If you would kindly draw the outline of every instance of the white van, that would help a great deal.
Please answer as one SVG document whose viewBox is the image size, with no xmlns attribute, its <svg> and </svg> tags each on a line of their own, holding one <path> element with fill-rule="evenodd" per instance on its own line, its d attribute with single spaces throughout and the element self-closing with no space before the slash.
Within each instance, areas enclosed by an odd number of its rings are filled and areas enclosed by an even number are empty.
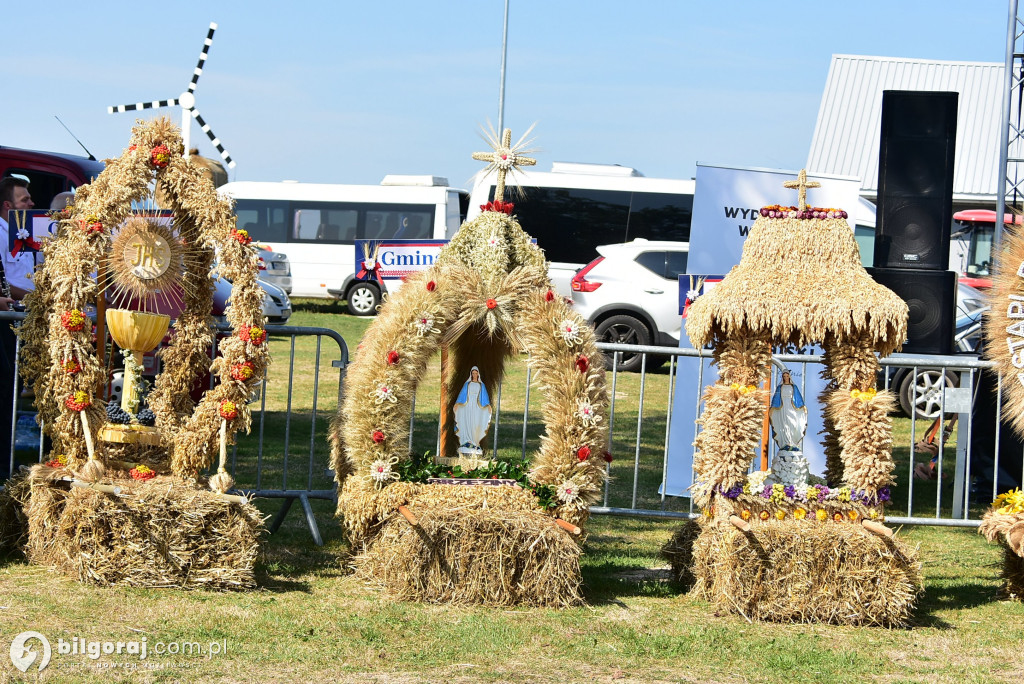
<svg viewBox="0 0 1024 684">
<path fill-rule="evenodd" d="M 550 275 L 558 291 L 568 297 L 571 293 L 570 280 L 577 271 L 598 256 L 596 246 L 629 242 L 637 238 L 661 241 L 689 242 L 695 181 L 649 178 L 632 168 L 613 165 L 555 162 L 550 172 L 524 171 L 508 175 L 504 200 L 515 203 L 514 214 L 526 232 L 535 238 L 550 263 Z M 480 206 L 493 200 L 496 180 L 492 174 L 479 179 L 470 196 L 468 219 L 473 218 L 481 212 Z"/>
<path fill-rule="evenodd" d="M 217 190 L 234 200 L 238 228 L 247 230 L 252 238 L 288 256 L 292 273 L 292 297 L 334 297 L 358 302 L 362 316 L 373 312 L 382 294 L 376 282 L 355 281 L 355 239 L 448 239 L 456 232 L 465 216 L 469 196 L 466 191 L 448 187 L 447 179 L 435 176 L 409 176 L 387 175 L 378 186 L 279 182 L 234 182 L 223 185 Z"/>
</svg>

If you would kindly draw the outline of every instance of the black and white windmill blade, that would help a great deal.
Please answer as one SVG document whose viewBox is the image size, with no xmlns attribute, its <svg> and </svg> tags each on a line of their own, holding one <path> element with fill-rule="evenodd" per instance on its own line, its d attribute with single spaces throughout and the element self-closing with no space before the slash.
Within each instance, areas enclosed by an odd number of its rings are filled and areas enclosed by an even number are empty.
<svg viewBox="0 0 1024 684">
<path fill-rule="evenodd" d="M 191 124 L 190 117 L 196 119 L 202 131 L 206 134 L 230 169 L 236 165 L 195 106 L 195 97 L 194 93 L 211 45 L 213 36 L 217 27 L 217 23 L 211 23 L 198 62 L 187 90 L 180 95 L 176 99 L 160 100 L 108 107 L 108 113 L 115 113 L 150 109 L 180 105 L 182 109 L 182 137 L 186 156 L 190 148 L 190 136 Z"/>
</svg>

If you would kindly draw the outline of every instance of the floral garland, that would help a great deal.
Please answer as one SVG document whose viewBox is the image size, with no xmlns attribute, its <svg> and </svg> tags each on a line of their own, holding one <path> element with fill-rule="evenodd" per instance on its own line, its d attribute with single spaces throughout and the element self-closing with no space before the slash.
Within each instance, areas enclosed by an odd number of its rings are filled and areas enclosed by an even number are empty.
<svg viewBox="0 0 1024 684">
<path fill-rule="evenodd" d="M 784 206 L 775 204 L 767 206 L 760 209 L 760 216 L 769 218 L 825 219 L 848 218 L 848 213 L 844 210 L 834 208 L 806 207 L 803 211 L 795 206 Z"/>
<path fill-rule="evenodd" d="M 131 204 L 148 198 L 153 180 L 169 202 L 186 249 L 182 260 L 186 273 L 206 277 L 213 265 L 215 250 L 219 249 L 219 273 L 235 285 L 227 318 L 235 330 L 261 331 L 263 335 L 259 343 L 238 333 L 220 346 L 221 355 L 211 368 L 221 382 L 194 407 L 188 391 L 209 365 L 208 349 L 213 340 L 212 286 L 184 286 L 185 309 L 175 322 L 172 342 L 163 352 L 163 370 L 149 399 L 175 474 L 193 480 L 216 454 L 221 418 L 217 409 L 223 400 L 236 402 L 239 414 L 228 423 L 229 434 L 250 424 L 245 402 L 269 363 L 262 311 L 263 290 L 257 285 L 258 257 L 252 245 L 236 238 L 230 201 L 219 199 L 212 185 L 184 156 L 180 133 L 165 117 L 133 127 L 131 145 L 117 158 L 108 160 L 106 168 L 92 183 L 78 188 L 74 205 L 57 214 L 57 237 L 44 245 L 45 263 L 35 278 L 36 290 L 26 298 L 29 312 L 21 331 L 26 377 L 35 382 L 40 419 L 54 439 L 54 447 L 73 467 L 85 460 L 81 425 L 90 425 L 93 439 L 103 421 L 104 405 L 95 392 L 106 383 L 106 371 L 96 359 L 92 328 L 83 312 L 100 294 L 94 276 L 110 245 L 111 233 L 132 214 Z M 251 364 L 246 379 L 233 377 L 231 368 Z M 78 411 L 90 413 L 88 422 L 78 419 Z M 49 359 L 48 365 L 36 360 Z"/>
</svg>

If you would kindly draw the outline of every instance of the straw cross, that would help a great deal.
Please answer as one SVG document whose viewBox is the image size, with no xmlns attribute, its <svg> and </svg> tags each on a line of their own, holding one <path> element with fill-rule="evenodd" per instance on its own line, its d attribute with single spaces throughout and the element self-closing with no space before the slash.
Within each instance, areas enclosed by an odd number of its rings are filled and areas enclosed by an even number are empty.
<svg viewBox="0 0 1024 684">
<path fill-rule="evenodd" d="M 808 188 L 816 188 L 821 187 L 820 183 L 813 181 L 807 181 L 806 169 L 802 169 L 799 173 L 796 181 L 787 181 L 783 183 L 784 187 L 790 189 L 798 189 L 798 210 L 803 212 L 806 208 L 806 192 Z"/>
<path fill-rule="evenodd" d="M 499 145 L 493 138 L 489 138 L 493 148 L 493 152 L 476 152 L 471 155 L 474 160 L 490 162 L 486 170 L 493 168 L 497 171 L 497 180 L 494 201 L 503 201 L 506 176 L 509 172 L 513 172 L 522 166 L 531 166 L 537 163 L 535 159 L 516 154 L 519 143 L 514 148 L 511 143 L 511 130 L 505 128 Z"/>
</svg>

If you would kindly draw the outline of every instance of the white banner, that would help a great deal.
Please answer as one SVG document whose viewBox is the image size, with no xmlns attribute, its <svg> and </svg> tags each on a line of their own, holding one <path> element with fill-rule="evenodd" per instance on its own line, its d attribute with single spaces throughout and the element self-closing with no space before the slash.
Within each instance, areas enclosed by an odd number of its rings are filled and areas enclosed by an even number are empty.
<svg viewBox="0 0 1024 684">
<path fill-rule="evenodd" d="M 746 237 L 761 207 L 776 204 L 787 206 L 797 204 L 796 191 L 784 188 L 783 182 L 795 180 L 798 172 L 768 169 L 719 167 L 698 164 L 687 274 L 726 274 L 739 262 Z M 670 432 L 666 494 L 685 497 L 693 481 L 692 467 L 699 397 L 704 387 L 717 381 L 718 375 L 708 359 L 703 361 L 703 374 L 697 359 L 680 357 Z M 822 430 L 821 408 L 816 399 L 824 384 L 817 374 L 817 366 L 800 364 L 791 364 L 792 381 L 800 388 L 808 407 L 808 423 L 803 446 L 812 473 L 821 474 L 824 469 L 824 457 L 818 433 Z M 808 205 L 844 209 L 851 214 L 851 232 L 854 214 L 861 210 L 859 195 L 860 181 L 855 178 L 807 174 L 808 178 L 821 183 L 821 187 L 808 189 Z M 821 353 L 817 348 L 776 350 L 788 353 Z M 679 347 L 692 347 L 684 326 Z M 773 373 L 773 388 L 778 379 L 777 374 Z M 751 452 L 751 461 L 760 454 Z"/>
</svg>

